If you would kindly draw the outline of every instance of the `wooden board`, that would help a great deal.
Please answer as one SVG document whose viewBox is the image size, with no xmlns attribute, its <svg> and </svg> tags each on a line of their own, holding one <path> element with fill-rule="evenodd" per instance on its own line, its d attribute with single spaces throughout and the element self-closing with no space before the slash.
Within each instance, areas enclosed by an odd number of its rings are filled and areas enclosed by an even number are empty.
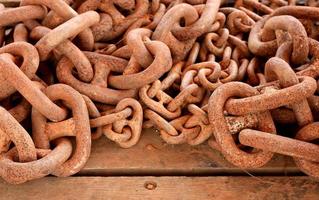
<svg viewBox="0 0 319 200">
<path fill-rule="evenodd" d="M 90 158 L 87 164 L 80 173 L 82 175 L 223 175 L 246 174 L 246 171 L 233 166 L 225 160 L 221 154 L 211 148 L 206 144 L 195 146 L 191 146 L 187 144 L 181 145 L 169 145 L 163 141 L 155 130 L 144 130 L 140 142 L 134 147 L 127 149 L 123 149 L 119 147 L 114 143 L 103 137 L 97 141 L 94 141 Z M 283 175 L 288 174 L 292 175 L 300 172 L 295 166 L 291 158 L 283 156 L 276 156 L 265 166 L 258 169 L 247 169 L 250 173 L 259 174 Z"/>
<path fill-rule="evenodd" d="M 48 177 L 40 180 L 30 182 L 22 185 L 10 185 L 0 182 L 0 189 L 1 199 L 9 200 L 28 199 L 32 200 L 37 199 L 95 199 L 110 199 L 114 200 L 119 199 L 127 199 L 138 200 L 143 199 L 188 200 L 192 199 L 196 200 L 227 199 L 237 199 L 250 200 L 260 199 L 264 200 L 287 199 L 297 200 L 306 199 L 319 199 L 319 183 L 312 180 L 307 177 L 285 177 L 281 178 L 275 177 L 182 177 L 80 177 L 60 178 Z"/>
</svg>

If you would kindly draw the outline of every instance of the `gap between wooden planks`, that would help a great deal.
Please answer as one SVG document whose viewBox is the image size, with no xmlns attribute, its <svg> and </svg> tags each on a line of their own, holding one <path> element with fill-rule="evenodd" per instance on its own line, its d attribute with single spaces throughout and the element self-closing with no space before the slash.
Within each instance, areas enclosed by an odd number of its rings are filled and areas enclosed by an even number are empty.
<svg viewBox="0 0 319 200">
<path fill-rule="evenodd" d="M 63 178 L 48 177 L 41 179 L 20 185 L 9 185 L 0 181 L 0 198 L 8 200 L 28 199 L 32 200 L 37 199 L 95 199 L 110 199 L 115 200 L 120 199 L 130 199 L 134 200 L 145 199 L 166 199 L 164 200 L 174 199 L 189 200 L 187 199 L 202 200 L 220 199 L 253 200 L 260 199 L 264 200 L 271 199 L 290 199 L 294 200 L 311 199 L 319 199 L 319 183 L 310 179 L 309 177 L 207 177 L 75 177 Z"/>
</svg>

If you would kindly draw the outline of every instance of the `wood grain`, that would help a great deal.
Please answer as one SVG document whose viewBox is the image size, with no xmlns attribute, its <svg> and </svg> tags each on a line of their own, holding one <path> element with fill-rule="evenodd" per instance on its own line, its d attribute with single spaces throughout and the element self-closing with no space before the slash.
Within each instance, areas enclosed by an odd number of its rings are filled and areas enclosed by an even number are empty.
<svg viewBox="0 0 319 200">
<path fill-rule="evenodd" d="M 60 178 L 49 177 L 38 180 L 21 185 L 10 185 L 0 182 L 0 189 L 1 199 L 11 200 L 20 199 L 77 199 L 110 199 L 114 200 L 119 199 L 130 199 L 134 200 L 147 199 L 169 199 L 180 200 L 233 199 L 239 199 L 250 200 L 260 199 L 264 200 L 283 199 L 301 200 L 302 199 L 319 199 L 319 183 L 307 177 L 232 177 L 80 177 Z"/>
<path fill-rule="evenodd" d="M 246 174 L 245 170 L 239 169 L 228 163 L 220 153 L 212 149 L 206 144 L 196 146 L 184 145 L 169 145 L 163 141 L 155 130 L 144 130 L 140 142 L 134 147 L 127 149 L 122 149 L 112 142 L 103 137 L 99 141 L 94 141 L 90 158 L 88 162 L 80 174 L 85 175 L 223 175 Z M 295 166 L 291 158 L 283 156 L 275 156 L 270 163 L 260 169 L 247 169 L 250 173 L 257 174 L 282 174 L 295 174 L 300 172 Z"/>
</svg>

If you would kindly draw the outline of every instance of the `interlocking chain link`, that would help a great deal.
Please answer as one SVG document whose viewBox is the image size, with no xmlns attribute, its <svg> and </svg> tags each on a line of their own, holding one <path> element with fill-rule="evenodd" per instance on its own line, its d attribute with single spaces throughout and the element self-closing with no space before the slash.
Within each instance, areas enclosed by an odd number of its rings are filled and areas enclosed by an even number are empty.
<svg viewBox="0 0 319 200">
<path fill-rule="evenodd" d="M 317 144 L 319 125 L 319 30 L 317 25 L 319 10 L 315 1 L 297 2 L 293 0 L 260 1 L 250 0 L 223 1 L 217 0 L 70 0 L 21 0 L 20 7 L 7 8 L 0 3 L 0 177 L 14 185 L 49 175 L 70 176 L 82 170 L 90 155 L 92 141 L 99 139 L 106 139 L 116 143 L 119 147 L 128 148 L 137 145 L 142 135 L 142 128 L 156 128 L 161 138 L 169 144 L 179 144 L 200 145 L 205 143 L 222 154 L 230 163 L 241 168 L 256 168 L 267 164 L 275 153 L 291 156 L 300 170 L 313 177 L 319 177 L 319 148 Z M 281 132 L 289 128 L 290 133 Z"/>
</svg>

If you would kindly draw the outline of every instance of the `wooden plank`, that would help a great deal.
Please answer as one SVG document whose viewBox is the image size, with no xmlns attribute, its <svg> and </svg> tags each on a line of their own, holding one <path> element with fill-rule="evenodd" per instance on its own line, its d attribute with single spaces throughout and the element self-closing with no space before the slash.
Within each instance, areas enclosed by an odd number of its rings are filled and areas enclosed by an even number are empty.
<svg viewBox="0 0 319 200">
<path fill-rule="evenodd" d="M 0 0 L 0 3 L 4 4 L 6 7 L 15 7 L 19 5 L 20 4 L 20 0 Z"/>
<path fill-rule="evenodd" d="M 207 175 L 248 174 L 243 170 L 233 166 L 226 161 L 220 153 L 212 149 L 206 144 L 195 146 L 191 146 L 186 144 L 180 145 L 170 145 L 164 142 L 156 131 L 151 129 L 144 130 L 140 142 L 134 147 L 127 149 L 122 149 L 112 142 L 103 137 L 99 141 L 94 141 L 90 158 L 88 162 L 80 174 L 85 175 Z M 283 156 L 275 156 L 270 163 L 260 169 L 247 169 L 250 173 L 259 174 L 295 174 L 300 172 L 295 166 L 291 158 Z"/>
<path fill-rule="evenodd" d="M 0 181 L 0 191 L 1 199 L 11 200 L 22 199 L 92 199 L 129 199 L 133 200 L 146 199 L 180 199 L 187 200 L 194 199 L 198 200 L 215 199 L 242 199 L 246 200 L 265 199 L 294 199 L 298 200 L 305 199 L 319 199 L 319 183 L 307 177 L 78 177 L 60 178 L 48 177 L 46 178 L 20 185 L 9 185 Z"/>
</svg>

